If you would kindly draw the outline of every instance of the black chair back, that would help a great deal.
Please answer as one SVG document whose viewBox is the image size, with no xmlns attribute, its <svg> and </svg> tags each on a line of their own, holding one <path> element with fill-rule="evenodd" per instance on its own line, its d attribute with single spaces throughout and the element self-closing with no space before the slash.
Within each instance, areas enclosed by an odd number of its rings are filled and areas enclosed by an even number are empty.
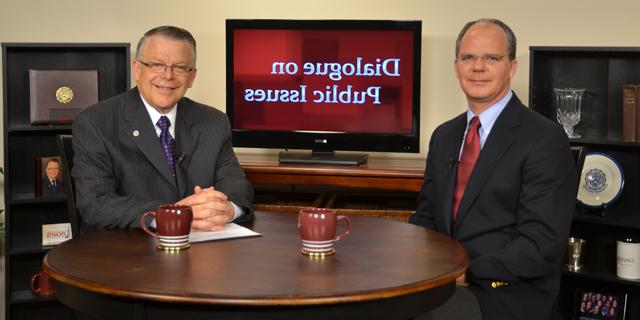
<svg viewBox="0 0 640 320">
<path fill-rule="evenodd" d="M 69 219 L 71 225 L 73 237 L 77 237 L 80 236 L 80 231 L 81 219 L 75 205 L 75 184 L 71 176 L 71 171 L 73 167 L 73 160 L 74 154 L 72 144 L 72 135 L 57 135 L 57 143 L 62 162 L 65 194 Z"/>
</svg>

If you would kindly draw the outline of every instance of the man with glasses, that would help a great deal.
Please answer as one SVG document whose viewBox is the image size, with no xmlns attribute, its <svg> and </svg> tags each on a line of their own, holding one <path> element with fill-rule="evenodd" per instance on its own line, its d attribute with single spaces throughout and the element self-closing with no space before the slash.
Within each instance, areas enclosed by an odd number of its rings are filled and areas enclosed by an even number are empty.
<svg viewBox="0 0 640 320">
<path fill-rule="evenodd" d="M 424 318 L 441 319 L 551 319 L 553 306 L 559 291 L 561 268 L 573 214 L 578 185 L 576 172 L 567 136 L 558 125 L 525 107 L 509 87 L 517 68 L 515 35 L 507 25 L 497 19 L 481 19 L 466 24 L 457 38 L 454 66 L 459 83 L 467 99 L 467 111 L 435 129 L 430 140 L 423 186 L 418 198 L 418 209 L 409 222 L 442 232 L 458 240 L 467 251 L 470 259 L 469 271 L 460 277 L 453 298 Z"/>
<path fill-rule="evenodd" d="M 196 75 L 196 42 L 188 31 L 177 27 L 163 26 L 150 30 L 140 39 L 132 66 L 137 87 L 88 108 L 75 118 L 73 128 L 74 167 L 71 174 L 76 183 L 77 205 L 85 229 L 139 227 L 142 214 L 156 209 L 159 205 L 173 203 L 191 206 L 194 214 L 193 229 L 206 230 L 220 230 L 227 222 L 252 219 L 251 205 L 253 190 L 238 162 L 232 148 L 230 126 L 223 112 L 183 97 L 193 83 Z"/>
<path fill-rule="evenodd" d="M 59 179 L 60 168 L 60 164 L 59 160 L 55 158 L 51 158 L 46 162 L 45 169 L 45 176 L 43 177 L 41 182 L 42 186 L 42 193 L 44 197 L 51 196 L 58 194 L 63 193 L 63 185 L 62 180 Z"/>
</svg>

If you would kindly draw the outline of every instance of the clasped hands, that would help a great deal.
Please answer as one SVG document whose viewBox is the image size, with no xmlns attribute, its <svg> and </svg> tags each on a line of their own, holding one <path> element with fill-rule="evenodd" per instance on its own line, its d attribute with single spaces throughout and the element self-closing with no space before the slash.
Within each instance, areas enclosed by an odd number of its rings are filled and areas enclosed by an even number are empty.
<svg viewBox="0 0 640 320">
<path fill-rule="evenodd" d="M 235 210 L 233 204 L 228 200 L 226 195 L 221 192 L 216 190 L 212 186 L 204 189 L 199 186 L 195 186 L 193 194 L 183 199 L 175 204 L 180 205 L 191 206 L 193 215 L 192 230 L 207 231 L 220 231 L 224 229 L 224 225 L 233 220 Z"/>
</svg>

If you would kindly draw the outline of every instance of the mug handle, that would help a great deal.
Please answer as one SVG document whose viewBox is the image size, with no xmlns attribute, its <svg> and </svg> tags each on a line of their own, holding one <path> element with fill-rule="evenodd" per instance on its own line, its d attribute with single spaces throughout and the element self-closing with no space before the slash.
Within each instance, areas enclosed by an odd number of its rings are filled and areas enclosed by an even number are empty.
<svg viewBox="0 0 640 320">
<path fill-rule="evenodd" d="M 43 271 L 38 271 L 38 272 L 34 274 L 31 278 L 30 286 L 32 290 L 35 294 L 40 294 L 41 290 L 41 287 L 37 287 L 36 289 L 36 283 L 39 277 L 42 276 Z"/>
<path fill-rule="evenodd" d="M 348 235 L 351 229 L 351 221 L 349 217 L 344 215 L 340 215 L 338 216 L 337 217 L 337 222 L 338 224 L 341 220 L 346 221 L 347 225 L 347 228 L 341 233 L 334 238 L 334 242 L 336 242 L 340 240 L 347 235 Z"/>
<path fill-rule="evenodd" d="M 140 223 L 143 230 L 148 234 L 154 237 L 158 237 L 158 234 L 156 233 L 151 232 L 146 226 L 144 222 L 145 217 L 148 215 L 152 215 L 154 218 L 155 220 L 156 216 L 156 213 L 154 212 L 147 212 L 145 213 L 144 213 L 140 220 Z"/>
</svg>

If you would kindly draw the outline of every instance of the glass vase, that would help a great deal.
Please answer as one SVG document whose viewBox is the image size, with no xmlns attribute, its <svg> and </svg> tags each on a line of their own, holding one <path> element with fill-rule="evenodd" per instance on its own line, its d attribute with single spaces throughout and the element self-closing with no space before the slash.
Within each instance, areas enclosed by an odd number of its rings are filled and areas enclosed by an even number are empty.
<svg viewBox="0 0 640 320">
<path fill-rule="evenodd" d="M 581 106 L 584 93 L 587 89 L 563 88 L 554 88 L 557 120 L 563 127 L 569 138 L 581 138 L 579 134 L 574 133 L 574 126 L 580 122 L 581 116 Z"/>
</svg>

